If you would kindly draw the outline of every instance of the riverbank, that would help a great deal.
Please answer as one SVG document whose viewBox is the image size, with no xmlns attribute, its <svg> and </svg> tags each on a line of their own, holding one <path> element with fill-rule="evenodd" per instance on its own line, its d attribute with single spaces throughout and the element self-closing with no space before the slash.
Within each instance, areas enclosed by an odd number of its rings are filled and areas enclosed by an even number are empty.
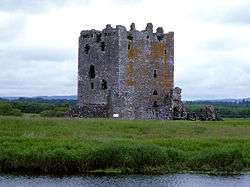
<svg viewBox="0 0 250 187">
<path fill-rule="evenodd" d="M 228 120 L 216 122 L 184 121 L 146 121 L 138 120 L 134 121 L 99 119 L 69 119 L 30 117 L 0 117 L 0 172 L 27 172 L 49 174 L 75 174 L 97 172 L 104 172 L 138 173 L 149 174 L 189 171 L 237 173 L 250 170 L 250 120 Z"/>
</svg>

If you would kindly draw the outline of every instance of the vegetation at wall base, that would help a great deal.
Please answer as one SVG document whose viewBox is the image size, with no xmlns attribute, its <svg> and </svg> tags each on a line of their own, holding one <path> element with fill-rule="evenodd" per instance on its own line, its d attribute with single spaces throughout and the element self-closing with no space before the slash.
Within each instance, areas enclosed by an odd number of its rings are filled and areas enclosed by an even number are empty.
<svg viewBox="0 0 250 187">
<path fill-rule="evenodd" d="M 222 118 L 250 118 L 250 104 L 240 103 L 226 103 L 218 102 L 220 103 L 204 102 L 188 102 L 184 104 L 188 112 L 193 113 L 197 113 L 203 108 L 207 105 L 212 105 L 215 107 Z"/>
<path fill-rule="evenodd" d="M 196 171 L 218 173 L 216 172 L 232 173 L 250 170 L 250 120 L 238 120 L 234 119 L 216 122 L 182 121 L 134 120 L 136 121 L 100 119 L 78 119 L 27 117 L 0 117 L 0 172 L 27 172 L 49 174 L 74 174 L 112 171 L 124 173 L 137 173 L 150 174 L 174 172 L 189 171 Z"/>
</svg>

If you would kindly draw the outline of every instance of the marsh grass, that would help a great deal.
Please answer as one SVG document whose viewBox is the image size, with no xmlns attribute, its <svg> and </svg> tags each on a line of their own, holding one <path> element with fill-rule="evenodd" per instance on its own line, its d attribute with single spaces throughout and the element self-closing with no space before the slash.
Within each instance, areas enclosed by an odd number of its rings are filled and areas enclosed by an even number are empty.
<svg viewBox="0 0 250 187">
<path fill-rule="evenodd" d="M 84 173 L 96 171 L 120 171 L 124 173 L 144 173 L 149 174 L 182 171 L 231 172 L 249 171 L 250 161 L 250 120 L 228 120 L 220 122 L 211 122 L 169 121 L 149 121 L 137 120 L 133 121 L 100 119 L 73 119 L 43 118 L 37 117 L 33 118 L 27 117 L 0 117 L 0 171 L 5 172 L 29 172 L 62 174 L 65 173 Z"/>
</svg>

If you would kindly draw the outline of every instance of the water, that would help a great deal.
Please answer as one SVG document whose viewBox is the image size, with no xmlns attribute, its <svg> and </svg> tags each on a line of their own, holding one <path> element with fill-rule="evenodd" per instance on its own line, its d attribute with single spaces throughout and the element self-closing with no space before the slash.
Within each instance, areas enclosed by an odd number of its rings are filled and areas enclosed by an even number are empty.
<svg viewBox="0 0 250 187">
<path fill-rule="evenodd" d="M 4 175 L 0 175 L 0 186 L 3 187 L 21 186 L 23 187 L 36 186 L 57 187 L 72 186 L 95 187 L 250 187 L 250 174 L 246 174 L 237 176 L 214 176 L 195 174 L 172 174 L 170 175 L 151 176 L 135 175 L 128 175 L 130 176 L 119 175 L 111 176 L 113 175 L 97 176 L 66 176 L 62 177 L 42 176 L 30 176 Z"/>
</svg>

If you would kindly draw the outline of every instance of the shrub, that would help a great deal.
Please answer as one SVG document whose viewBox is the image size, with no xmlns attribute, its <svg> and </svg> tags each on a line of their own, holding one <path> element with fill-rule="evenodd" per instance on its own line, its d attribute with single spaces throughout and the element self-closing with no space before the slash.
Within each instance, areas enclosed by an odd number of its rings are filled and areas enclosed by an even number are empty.
<svg viewBox="0 0 250 187">
<path fill-rule="evenodd" d="M 12 105 L 6 102 L 0 102 L 0 115 L 9 116 L 21 116 L 22 114 L 20 110 L 19 109 L 15 109 L 11 106 Z"/>
<path fill-rule="evenodd" d="M 204 170 L 209 170 L 214 169 L 218 171 L 239 171 L 243 169 L 245 164 L 245 162 L 242 153 L 239 149 L 226 147 L 222 149 L 216 148 L 208 149 L 201 152 L 194 159 L 195 164 L 197 168 L 200 168 Z"/>
<path fill-rule="evenodd" d="M 42 117 L 64 117 L 64 113 L 66 112 L 63 111 L 51 110 L 47 110 L 40 113 L 41 118 Z"/>
</svg>

